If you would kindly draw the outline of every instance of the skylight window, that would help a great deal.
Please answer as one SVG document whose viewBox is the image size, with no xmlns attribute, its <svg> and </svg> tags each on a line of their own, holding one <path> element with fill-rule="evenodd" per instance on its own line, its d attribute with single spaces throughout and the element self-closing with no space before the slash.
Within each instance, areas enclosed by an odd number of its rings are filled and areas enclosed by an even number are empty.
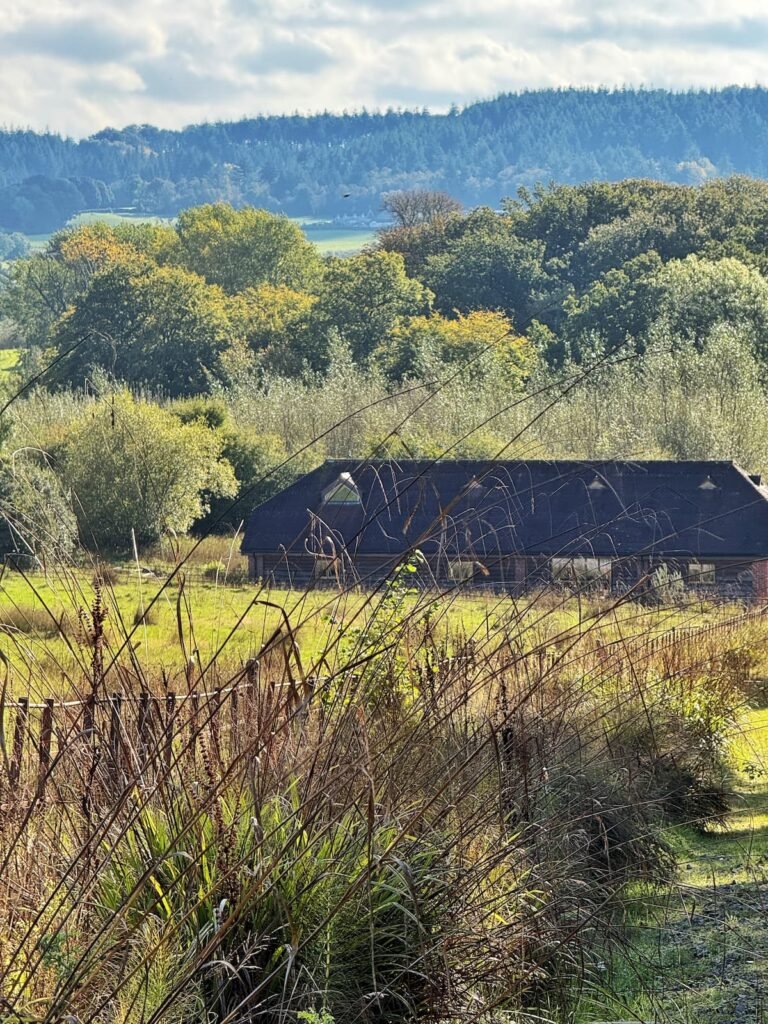
<svg viewBox="0 0 768 1024">
<path fill-rule="evenodd" d="M 699 485 L 699 489 L 703 491 L 712 491 L 718 489 L 717 484 L 712 480 L 711 476 L 707 475 L 707 476 Z"/>
<path fill-rule="evenodd" d="M 361 500 L 359 491 L 350 473 L 342 472 L 338 477 L 322 494 L 323 504 L 340 505 L 359 505 Z"/>
<path fill-rule="evenodd" d="M 607 485 L 597 476 L 595 476 L 591 483 L 588 485 L 588 489 L 592 491 L 601 491 L 606 489 Z"/>
</svg>

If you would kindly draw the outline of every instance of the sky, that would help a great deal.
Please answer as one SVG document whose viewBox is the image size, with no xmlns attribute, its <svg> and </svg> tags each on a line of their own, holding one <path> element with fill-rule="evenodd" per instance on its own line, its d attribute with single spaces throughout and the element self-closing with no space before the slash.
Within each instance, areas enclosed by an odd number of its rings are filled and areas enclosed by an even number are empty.
<svg viewBox="0 0 768 1024">
<path fill-rule="evenodd" d="M 768 5 L 759 0 L 422 0 L 0 0 L 0 123 L 83 136 L 107 126 L 150 123 L 166 127 L 267 113 L 397 107 L 443 109 L 507 91 L 556 86 L 641 85 L 676 88 L 768 83 Z"/>
</svg>

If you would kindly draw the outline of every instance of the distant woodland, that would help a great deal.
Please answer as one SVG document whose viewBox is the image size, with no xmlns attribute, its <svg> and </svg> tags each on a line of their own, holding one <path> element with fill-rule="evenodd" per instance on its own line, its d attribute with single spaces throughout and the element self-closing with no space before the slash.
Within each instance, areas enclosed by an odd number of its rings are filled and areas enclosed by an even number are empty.
<svg viewBox="0 0 768 1024">
<path fill-rule="evenodd" d="M 144 125 L 105 130 L 81 141 L 16 129 L 0 132 L 0 231 L 34 234 L 57 230 L 74 214 L 84 210 L 130 209 L 142 214 L 173 215 L 188 206 L 222 200 L 237 206 L 249 204 L 294 216 L 373 219 L 381 216 L 381 193 L 415 187 L 449 191 L 468 206 L 482 204 L 497 207 L 502 196 L 514 194 L 518 186 L 553 181 L 567 183 L 640 177 L 691 184 L 734 173 L 768 177 L 768 92 L 761 87 L 696 92 L 558 90 L 506 95 L 439 115 L 420 110 L 261 117 L 231 123 L 203 124 L 171 132 Z"/>
</svg>

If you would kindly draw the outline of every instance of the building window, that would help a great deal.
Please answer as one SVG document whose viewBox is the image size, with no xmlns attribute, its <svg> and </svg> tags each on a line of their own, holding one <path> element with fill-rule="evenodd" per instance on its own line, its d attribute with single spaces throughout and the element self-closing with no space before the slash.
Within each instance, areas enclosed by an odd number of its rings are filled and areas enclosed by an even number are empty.
<svg viewBox="0 0 768 1024">
<path fill-rule="evenodd" d="M 449 572 L 449 578 L 453 581 L 458 583 L 467 581 L 473 578 L 477 568 L 476 564 L 473 560 L 465 559 L 455 559 L 450 561 L 448 566 Z"/>
<path fill-rule="evenodd" d="M 714 585 L 716 581 L 716 568 L 714 563 L 691 561 L 688 568 L 688 582 L 693 585 Z"/>
<path fill-rule="evenodd" d="M 337 558 L 328 556 L 316 556 L 313 567 L 313 575 L 315 579 L 335 578 L 337 574 Z"/>
<path fill-rule="evenodd" d="M 342 505 L 359 505 L 361 501 L 360 493 L 350 473 L 344 471 L 338 477 L 322 494 L 323 504 Z"/>
<path fill-rule="evenodd" d="M 556 557 L 552 559 L 552 574 L 555 579 L 567 582 L 585 583 L 591 581 L 599 581 L 606 578 L 610 578 L 611 570 L 611 559 L 603 557 L 576 556 L 572 557 Z"/>
</svg>

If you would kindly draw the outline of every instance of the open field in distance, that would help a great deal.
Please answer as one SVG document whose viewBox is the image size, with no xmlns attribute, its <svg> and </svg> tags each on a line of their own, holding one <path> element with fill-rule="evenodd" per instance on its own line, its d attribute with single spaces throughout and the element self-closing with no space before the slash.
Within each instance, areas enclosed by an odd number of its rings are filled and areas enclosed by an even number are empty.
<svg viewBox="0 0 768 1024">
<path fill-rule="evenodd" d="M 0 374 L 6 373 L 13 370 L 18 364 L 20 357 L 20 350 L 16 348 L 0 348 Z"/>
<path fill-rule="evenodd" d="M 376 235 L 375 231 L 365 227 L 337 227 L 330 222 L 298 217 L 292 219 L 301 225 L 307 237 L 323 255 L 353 255 L 374 242 Z M 67 227 L 78 227 L 99 222 L 113 226 L 126 222 L 132 223 L 173 224 L 173 218 L 150 215 L 136 215 L 103 211 L 89 211 L 75 215 L 68 223 Z M 28 235 L 27 237 L 33 251 L 43 250 L 50 239 L 51 234 Z"/>
</svg>

